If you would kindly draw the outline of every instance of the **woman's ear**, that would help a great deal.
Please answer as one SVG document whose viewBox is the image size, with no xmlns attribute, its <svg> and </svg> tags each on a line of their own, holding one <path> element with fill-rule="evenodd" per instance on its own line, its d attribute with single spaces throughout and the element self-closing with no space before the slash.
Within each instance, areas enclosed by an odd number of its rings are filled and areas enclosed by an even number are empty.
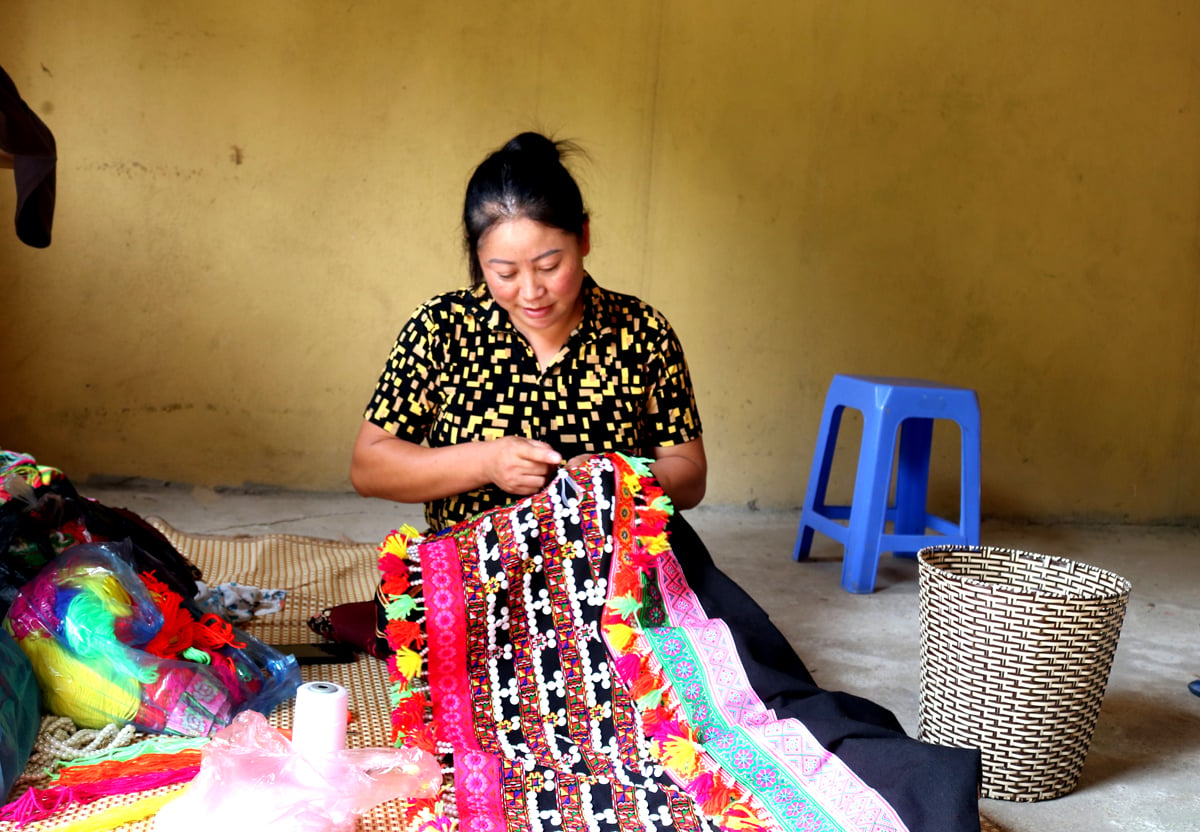
<svg viewBox="0 0 1200 832">
<path fill-rule="evenodd" d="M 590 220 L 584 222 L 581 235 L 580 236 L 580 250 L 581 256 L 586 256 L 590 250 Z"/>
</svg>

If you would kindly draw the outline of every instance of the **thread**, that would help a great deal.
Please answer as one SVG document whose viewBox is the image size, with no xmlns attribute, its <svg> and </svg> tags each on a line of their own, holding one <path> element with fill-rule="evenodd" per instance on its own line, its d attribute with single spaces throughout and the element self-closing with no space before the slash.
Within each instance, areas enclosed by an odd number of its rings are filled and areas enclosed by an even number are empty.
<svg viewBox="0 0 1200 832">
<path fill-rule="evenodd" d="M 81 784 L 77 786 L 51 787 L 43 789 L 31 788 L 16 800 L 0 808 L 0 820 L 15 822 L 18 827 L 33 821 L 42 820 L 76 804 L 87 804 L 109 795 L 123 795 L 135 792 L 145 791 L 192 780 L 200 770 L 198 765 L 169 771 L 142 773 L 96 783 Z"/>
<path fill-rule="evenodd" d="M 293 723 L 293 747 L 301 754 L 311 759 L 323 757 L 345 748 L 348 710 L 348 691 L 335 683 L 318 681 L 302 684 L 297 691 Z"/>
<path fill-rule="evenodd" d="M 164 806 L 182 795 L 188 786 L 161 794 L 154 794 L 140 799 L 130 804 L 117 806 L 102 811 L 84 818 L 54 827 L 50 832 L 103 832 L 114 829 L 122 825 L 144 819 L 155 814 Z"/>
<path fill-rule="evenodd" d="M 199 748 L 186 750 L 170 754 L 145 754 L 128 761 L 109 760 L 63 768 L 53 783 L 59 786 L 69 786 L 100 782 L 134 774 L 173 770 L 188 767 L 198 768 L 201 762 L 202 752 Z"/>
</svg>

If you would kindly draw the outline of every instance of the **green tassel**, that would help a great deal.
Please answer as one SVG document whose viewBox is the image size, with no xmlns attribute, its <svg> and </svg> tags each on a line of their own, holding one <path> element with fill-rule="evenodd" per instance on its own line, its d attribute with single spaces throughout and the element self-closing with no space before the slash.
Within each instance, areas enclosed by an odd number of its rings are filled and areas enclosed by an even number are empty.
<svg viewBox="0 0 1200 832">
<path fill-rule="evenodd" d="M 648 466 L 653 463 L 653 459 L 640 457 L 624 456 L 623 458 L 627 461 L 634 472 L 641 477 L 651 477 L 652 473 Z"/>
<path fill-rule="evenodd" d="M 411 613 L 418 607 L 418 601 L 409 595 L 400 595 L 388 603 L 385 610 L 386 617 L 390 620 L 406 620 Z"/>
<path fill-rule="evenodd" d="M 662 691 L 655 689 L 636 700 L 637 707 L 642 710 L 646 710 L 655 708 L 661 703 L 663 695 Z"/>
<path fill-rule="evenodd" d="M 636 614 L 641 609 L 641 602 L 627 595 L 623 596 L 616 596 L 610 599 L 606 602 L 606 606 L 622 618 L 627 619 Z"/>
<path fill-rule="evenodd" d="M 668 515 L 673 515 L 675 510 L 670 498 L 663 494 L 653 500 L 650 504 L 650 509 L 660 510 L 664 512 Z"/>
</svg>

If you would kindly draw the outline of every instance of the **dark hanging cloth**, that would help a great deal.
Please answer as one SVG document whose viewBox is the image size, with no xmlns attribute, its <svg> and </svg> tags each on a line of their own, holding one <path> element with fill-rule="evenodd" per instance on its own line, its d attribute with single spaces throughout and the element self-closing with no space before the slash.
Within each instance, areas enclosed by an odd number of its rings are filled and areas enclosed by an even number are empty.
<svg viewBox="0 0 1200 832">
<path fill-rule="evenodd" d="M 50 130 L 22 99 L 14 83 L 7 73 L 0 66 L 0 150 L 12 155 L 17 194 L 16 227 L 18 238 L 29 246 L 43 249 L 50 244 L 56 192 L 56 171 L 57 157 L 55 140 Z"/>
</svg>

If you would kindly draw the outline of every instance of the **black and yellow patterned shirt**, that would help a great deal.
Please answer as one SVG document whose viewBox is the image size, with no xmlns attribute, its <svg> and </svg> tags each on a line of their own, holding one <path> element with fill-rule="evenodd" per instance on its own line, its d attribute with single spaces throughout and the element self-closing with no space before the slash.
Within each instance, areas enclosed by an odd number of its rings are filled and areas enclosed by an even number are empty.
<svg viewBox="0 0 1200 832">
<path fill-rule="evenodd" d="M 364 418 L 403 439 L 436 447 L 513 435 L 546 441 L 567 460 L 577 454 L 616 451 L 648 457 L 652 449 L 690 441 L 701 436 L 701 424 L 682 347 L 665 317 L 636 297 L 601 289 L 588 275 L 583 286 L 585 305 L 582 319 L 556 357 L 543 372 L 528 341 L 513 327 L 507 313 L 492 299 L 485 285 L 439 295 L 418 308 L 400 331 Z M 439 530 L 474 515 L 517 499 L 493 486 L 425 504 L 430 529 Z"/>
</svg>

